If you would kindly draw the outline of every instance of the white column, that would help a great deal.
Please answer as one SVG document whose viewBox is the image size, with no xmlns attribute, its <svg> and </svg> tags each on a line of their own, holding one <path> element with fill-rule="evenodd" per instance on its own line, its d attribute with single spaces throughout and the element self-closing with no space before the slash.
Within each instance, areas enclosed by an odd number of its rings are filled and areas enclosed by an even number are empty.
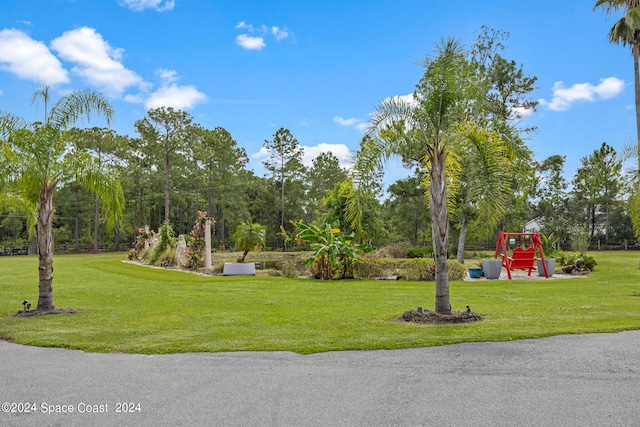
<svg viewBox="0 0 640 427">
<path fill-rule="evenodd" d="M 210 271 L 212 266 L 211 247 L 211 221 L 208 217 L 205 221 L 205 271 L 208 272 Z"/>
<path fill-rule="evenodd" d="M 144 244 L 144 248 L 145 250 L 149 248 L 150 239 L 146 238 Z M 147 225 L 145 225 L 144 231 L 145 229 L 145 234 L 148 235 L 149 233 L 149 226 Z"/>
</svg>

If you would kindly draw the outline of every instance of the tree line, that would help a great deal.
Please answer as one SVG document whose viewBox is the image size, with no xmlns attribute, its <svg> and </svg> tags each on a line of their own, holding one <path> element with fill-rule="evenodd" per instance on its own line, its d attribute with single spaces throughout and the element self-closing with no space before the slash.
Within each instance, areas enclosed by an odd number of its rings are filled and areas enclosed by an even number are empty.
<svg viewBox="0 0 640 427">
<path fill-rule="evenodd" d="M 248 155 L 225 128 L 205 129 L 186 112 L 166 107 L 153 109 L 135 123 L 136 136 L 121 135 L 107 128 L 65 129 L 62 138 L 67 152 L 89 154 L 97 164 L 104 164 L 119 178 L 124 196 L 123 217 L 109 228 L 98 194 L 70 178 L 55 189 L 53 226 L 55 243 L 76 250 L 82 245 L 90 245 L 96 251 L 103 245 L 125 250 L 134 241 L 137 231 L 147 225 L 156 230 L 165 222 L 171 223 L 177 233 L 188 233 L 199 210 L 215 219 L 214 245 L 221 250 L 234 247 L 233 233 L 242 222 L 250 221 L 265 225 L 267 246 L 276 248 L 285 244 L 284 234 L 296 231 L 289 221 L 338 220 L 345 232 L 354 232 L 359 240 L 377 246 L 404 241 L 416 246 L 433 244 L 432 206 L 428 176 L 436 158 L 425 166 L 429 145 L 407 132 L 407 120 L 421 118 L 405 116 L 377 132 L 376 128 L 361 139 L 352 170 L 341 167 L 338 158 L 330 152 L 320 154 L 308 168 L 302 162 L 303 149 L 289 129 L 279 128 L 263 145 L 271 155 L 263 162 L 268 173 L 262 177 L 247 168 Z M 445 41 L 436 55 L 448 69 L 458 98 L 440 124 L 449 128 L 434 131 L 450 149 L 442 166 L 449 186 L 447 237 L 451 243 L 450 253 L 463 253 L 466 244 L 491 247 L 499 230 L 521 231 L 533 220 L 547 233 L 564 242 L 579 234 L 606 242 L 634 238 L 627 202 L 633 186 L 622 170 L 622 158 L 608 143 L 581 158 L 581 165 L 570 182 L 565 179 L 564 157 L 557 155 L 536 162 L 522 137 L 533 130 L 514 126 L 523 119 L 515 113 L 536 107 L 526 95 L 534 89 L 535 77 L 526 76 L 521 67 L 501 56 L 506 33 L 484 28 L 469 53 L 463 50 L 457 41 Z M 0 217 L 0 246 L 28 245 L 28 220 L 19 208 L 5 205 Z M 370 160 L 397 155 L 414 174 L 381 188 L 382 164 Z M 395 113 L 412 111 L 410 102 L 386 100 L 377 112 L 386 114 L 379 124 Z M 416 93 L 432 92 L 437 70 L 431 61 Z M 446 64 L 446 54 L 460 62 Z M 383 153 L 379 141 L 386 141 L 388 151 Z"/>
</svg>

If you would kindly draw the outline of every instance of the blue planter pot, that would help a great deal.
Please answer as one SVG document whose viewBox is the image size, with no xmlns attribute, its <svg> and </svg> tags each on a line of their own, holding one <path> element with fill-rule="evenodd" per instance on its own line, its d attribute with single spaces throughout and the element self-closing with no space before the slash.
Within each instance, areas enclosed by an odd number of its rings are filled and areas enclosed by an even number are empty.
<svg viewBox="0 0 640 427">
<path fill-rule="evenodd" d="M 468 269 L 469 273 L 469 276 L 472 278 L 479 278 L 481 277 L 483 273 L 483 269 L 481 268 L 470 268 Z"/>
</svg>

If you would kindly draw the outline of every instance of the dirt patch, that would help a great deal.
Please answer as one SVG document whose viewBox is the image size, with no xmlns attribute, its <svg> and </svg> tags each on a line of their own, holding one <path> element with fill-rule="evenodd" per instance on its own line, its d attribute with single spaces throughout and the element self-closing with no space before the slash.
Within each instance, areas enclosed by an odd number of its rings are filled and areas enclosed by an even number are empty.
<svg viewBox="0 0 640 427">
<path fill-rule="evenodd" d="M 469 310 L 461 312 L 456 311 L 452 311 L 448 313 L 439 313 L 429 310 L 416 311 L 418 310 L 411 310 L 406 312 L 396 320 L 400 322 L 409 322 L 423 324 L 454 324 L 474 322 L 482 320 L 481 316 Z"/>
<path fill-rule="evenodd" d="M 73 309 L 67 308 L 56 308 L 52 310 L 40 310 L 20 311 L 13 317 L 24 317 L 35 316 L 55 314 L 78 314 L 79 312 Z"/>
</svg>

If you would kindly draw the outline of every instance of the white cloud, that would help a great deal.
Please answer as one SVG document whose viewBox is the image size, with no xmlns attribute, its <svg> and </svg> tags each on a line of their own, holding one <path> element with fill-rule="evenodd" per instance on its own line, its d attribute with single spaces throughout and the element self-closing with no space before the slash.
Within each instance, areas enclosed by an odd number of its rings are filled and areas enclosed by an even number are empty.
<svg viewBox="0 0 640 427">
<path fill-rule="evenodd" d="M 533 115 L 534 111 L 532 108 L 516 107 L 511 109 L 511 118 L 514 119 L 518 120 L 527 118 Z"/>
<path fill-rule="evenodd" d="M 314 146 L 301 146 L 304 150 L 302 162 L 305 166 L 310 167 L 314 159 L 323 153 L 330 152 L 339 159 L 340 166 L 347 167 L 352 164 L 352 152 L 345 144 L 335 144 L 321 143 Z"/>
<path fill-rule="evenodd" d="M 145 102 L 146 109 L 150 109 L 164 107 L 171 107 L 177 110 L 191 109 L 197 104 L 203 102 L 207 99 L 207 96 L 192 85 L 184 86 L 179 86 L 175 84 L 168 85 L 164 85 L 150 95 Z"/>
<path fill-rule="evenodd" d="M 282 29 L 277 26 L 273 26 L 272 28 L 271 26 L 271 33 L 275 36 L 277 41 L 279 41 L 289 36 L 289 34 L 286 28 Z"/>
<path fill-rule="evenodd" d="M 269 150 L 264 147 L 263 147 L 257 152 L 252 154 L 251 157 L 252 159 L 256 160 L 260 160 L 265 158 L 269 156 L 270 154 Z"/>
<path fill-rule="evenodd" d="M 236 37 L 236 43 L 245 49 L 250 50 L 260 50 L 266 46 L 262 37 L 256 37 L 250 36 L 246 34 L 241 34 Z"/>
<path fill-rule="evenodd" d="M 178 73 L 174 70 L 170 70 L 162 68 L 156 71 L 156 72 L 165 83 L 169 83 L 177 81 L 178 77 Z"/>
<path fill-rule="evenodd" d="M 135 86 L 144 89 L 147 85 L 141 77 L 134 72 L 124 67 L 121 62 L 123 50 L 111 47 L 94 29 L 87 27 L 82 27 L 67 32 L 52 41 L 51 46 L 59 55 L 62 59 L 78 64 L 71 69 L 73 73 L 82 77 L 89 83 L 107 92 L 113 96 L 119 96 L 130 87 Z"/>
<path fill-rule="evenodd" d="M 268 26 L 263 24 L 256 28 L 252 24 L 241 21 L 234 27 L 237 29 L 247 30 L 245 34 L 238 35 L 236 38 L 236 43 L 246 50 L 260 50 L 266 46 L 265 39 L 266 36 L 271 36 L 275 37 L 276 41 L 279 41 L 286 38 L 290 35 L 289 31 L 286 27 L 282 28 L 278 26 Z"/>
<path fill-rule="evenodd" d="M 166 11 L 172 10 L 175 6 L 175 0 L 123 0 L 119 3 L 135 11 L 141 11 L 148 8 L 151 8 L 161 12 Z"/>
<path fill-rule="evenodd" d="M 234 27 L 237 29 L 246 29 L 250 32 L 253 32 L 254 30 L 252 25 L 251 24 L 247 24 L 245 21 L 241 21 Z"/>
<path fill-rule="evenodd" d="M 306 167 L 311 167 L 314 159 L 323 153 L 330 152 L 339 159 L 340 167 L 350 167 L 352 164 L 352 152 L 345 144 L 335 144 L 321 143 L 314 146 L 300 146 L 303 150 L 302 162 Z M 252 154 L 251 158 L 256 161 L 264 159 L 270 156 L 270 152 L 264 146 L 257 152 Z"/>
<path fill-rule="evenodd" d="M 49 50 L 44 43 L 31 39 L 28 35 L 21 31 L 13 29 L 3 29 L 0 33 L 0 70 L 8 71 L 22 79 L 30 80 L 41 84 L 50 85 L 54 85 L 69 82 L 68 72 L 62 66 L 60 62 Z"/>
<path fill-rule="evenodd" d="M 599 84 L 595 86 L 590 83 L 577 83 L 568 88 L 564 86 L 562 81 L 556 82 L 553 87 L 553 96 L 550 102 L 544 99 L 539 100 L 540 104 L 554 111 L 564 111 L 572 108 L 573 104 L 580 101 L 593 102 L 598 99 L 604 100 L 612 98 L 621 93 L 625 84 L 623 80 L 613 77 L 609 77 L 600 80 Z"/>
<path fill-rule="evenodd" d="M 352 127 L 357 129 L 362 132 L 366 130 L 367 126 L 366 120 L 354 118 L 350 118 L 346 119 L 340 116 L 333 117 L 333 121 L 345 127 Z"/>
<path fill-rule="evenodd" d="M 191 109 L 197 104 L 207 100 L 207 96 L 192 85 L 182 86 L 175 84 L 179 77 L 177 71 L 162 68 L 156 71 L 163 81 L 161 87 L 150 95 L 145 102 L 146 109 L 165 107 L 171 107 L 178 110 Z M 134 101 L 137 99 L 133 98 L 130 100 Z"/>
</svg>

